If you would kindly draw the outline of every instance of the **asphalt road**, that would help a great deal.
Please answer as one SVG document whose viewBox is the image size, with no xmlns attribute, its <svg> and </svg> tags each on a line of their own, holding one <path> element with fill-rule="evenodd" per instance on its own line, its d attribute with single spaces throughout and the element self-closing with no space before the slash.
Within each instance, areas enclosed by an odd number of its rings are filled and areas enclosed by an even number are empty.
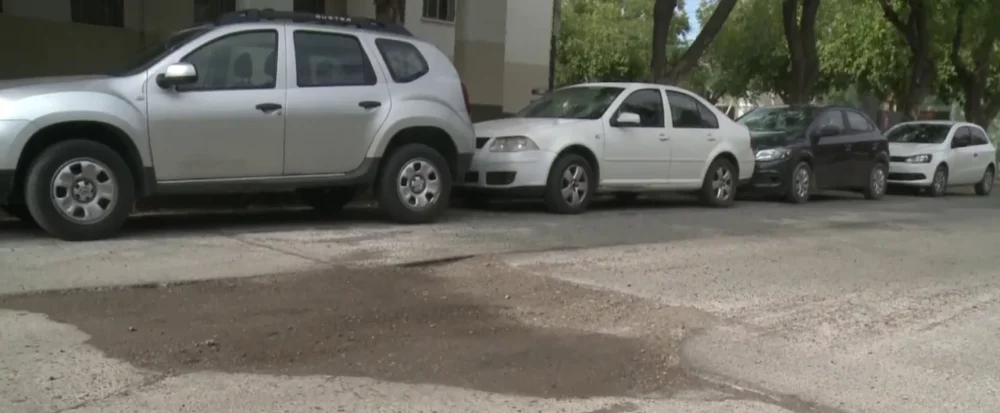
<svg viewBox="0 0 1000 413">
<path fill-rule="evenodd" d="M 0 412 L 126 412 L 140 406 L 148 412 L 394 411 L 749 412 L 992 412 L 1000 402 L 1000 350 L 994 345 L 1000 335 L 997 244 L 999 199 L 956 194 L 944 200 L 895 195 L 874 203 L 853 195 L 829 196 L 803 206 L 747 201 L 727 210 L 706 209 L 689 200 L 672 198 L 629 205 L 604 204 L 582 216 L 552 216 L 531 204 L 506 204 L 487 211 L 454 210 L 444 222 L 423 227 L 381 224 L 369 210 L 352 211 L 346 219 L 326 222 L 301 211 L 142 217 L 131 220 L 122 239 L 66 244 L 8 223 L 0 225 L 0 295 L 0 359 L 0 392 Z M 311 310 L 345 290 L 364 298 L 325 309 L 336 317 L 352 318 L 413 297 L 388 295 L 379 285 L 401 286 L 392 291 L 424 292 L 419 311 L 409 304 L 349 328 L 373 337 L 355 352 L 367 365 L 322 362 L 325 353 L 283 345 L 259 354 L 248 350 L 270 345 L 247 337 L 271 336 L 276 323 L 292 319 L 318 334 L 332 328 Z M 222 278 L 221 285 L 191 284 L 162 288 L 38 293 L 51 290 L 196 281 Z M 423 319 L 426 329 L 398 329 L 393 319 Z M 497 353 L 509 358 L 503 367 L 483 364 Z M 450 326 L 443 339 L 431 340 L 434 326 Z M 183 351 L 208 353 L 191 359 L 166 357 Z M 664 373 L 635 367 L 662 363 Z"/>
</svg>

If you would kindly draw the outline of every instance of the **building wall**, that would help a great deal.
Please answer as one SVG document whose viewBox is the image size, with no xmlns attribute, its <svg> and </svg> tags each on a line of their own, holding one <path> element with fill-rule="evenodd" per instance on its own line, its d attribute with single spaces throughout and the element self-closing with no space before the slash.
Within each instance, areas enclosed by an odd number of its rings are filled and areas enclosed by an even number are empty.
<svg viewBox="0 0 1000 413">
<path fill-rule="evenodd" d="M 547 88 L 552 24 L 552 7 L 551 2 L 535 0 L 507 0 L 506 15 L 505 54 L 503 80 L 504 86 L 503 108 L 508 112 L 516 111 L 528 103 L 532 98 L 531 90 L 535 88 Z"/>
</svg>

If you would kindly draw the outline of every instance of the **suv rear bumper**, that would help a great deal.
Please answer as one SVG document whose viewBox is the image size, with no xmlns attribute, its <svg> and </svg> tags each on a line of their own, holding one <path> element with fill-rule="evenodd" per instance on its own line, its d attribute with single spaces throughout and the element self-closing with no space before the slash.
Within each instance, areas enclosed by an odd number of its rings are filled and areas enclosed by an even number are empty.
<svg viewBox="0 0 1000 413">
<path fill-rule="evenodd" d="M 0 205 L 7 205 L 9 197 L 13 191 L 14 187 L 15 170 L 0 170 Z"/>
</svg>

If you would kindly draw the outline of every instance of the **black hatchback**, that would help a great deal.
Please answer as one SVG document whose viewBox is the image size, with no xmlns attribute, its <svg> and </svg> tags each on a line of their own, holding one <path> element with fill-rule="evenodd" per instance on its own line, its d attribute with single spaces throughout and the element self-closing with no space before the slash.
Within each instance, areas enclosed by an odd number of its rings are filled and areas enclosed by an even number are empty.
<svg viewBox="0 0 1000 413">
<path fill-rule="evenodd" d="M 867 199 L 880 199 L 886 191 L 889 160 L 888 143 L 869 117 L 854 108 L 827 106 L 786 106 L 754 109 L 737 119 L 737 123 L 744 125 L 750 130 L 756 161 L 754 174 L 748 189 L 757 194 L 781 197 L 790 202 L 797 203 L 807 202 L 811 194 L 819 190 L 849 190 L 862 192 Z"/>
</svg>

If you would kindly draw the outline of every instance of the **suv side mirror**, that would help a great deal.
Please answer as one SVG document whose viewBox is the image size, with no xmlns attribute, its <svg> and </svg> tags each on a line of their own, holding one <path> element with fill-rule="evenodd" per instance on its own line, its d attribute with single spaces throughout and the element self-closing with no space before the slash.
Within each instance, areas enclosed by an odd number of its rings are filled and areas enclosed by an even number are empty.
<svg viewBox="0 0 1000 413">
<path fill-rule="evenodd" d="M 195 83 L 198 79 L 197 71 L 194 65 L 187 63 L 176 63 L 168 66 L 164 73 L 157 75 L 156 80 L 157 85 L 164 89 L 180 85 Z"/>
<path fill-rule="evenodd" d="M 533 88 L 530 93 L 534 96 L 544 96 L 547 91 L 546 89 L 542 88 Z"/>
<path fill-rule="evenodd" d="M 638 114 L 630 112 L 621 112 L 615 119 L 614 126 L 624 127 L 637 126 L 641 125 L 641 118 Z"/>
<path fill-rule="evenodd" d="M 816 132 L 814 136 L 820 138 L 839 135 L 842 131 L 842 128 L 832 124 L 828 124 L 823 126 Z"/>
</svg>

